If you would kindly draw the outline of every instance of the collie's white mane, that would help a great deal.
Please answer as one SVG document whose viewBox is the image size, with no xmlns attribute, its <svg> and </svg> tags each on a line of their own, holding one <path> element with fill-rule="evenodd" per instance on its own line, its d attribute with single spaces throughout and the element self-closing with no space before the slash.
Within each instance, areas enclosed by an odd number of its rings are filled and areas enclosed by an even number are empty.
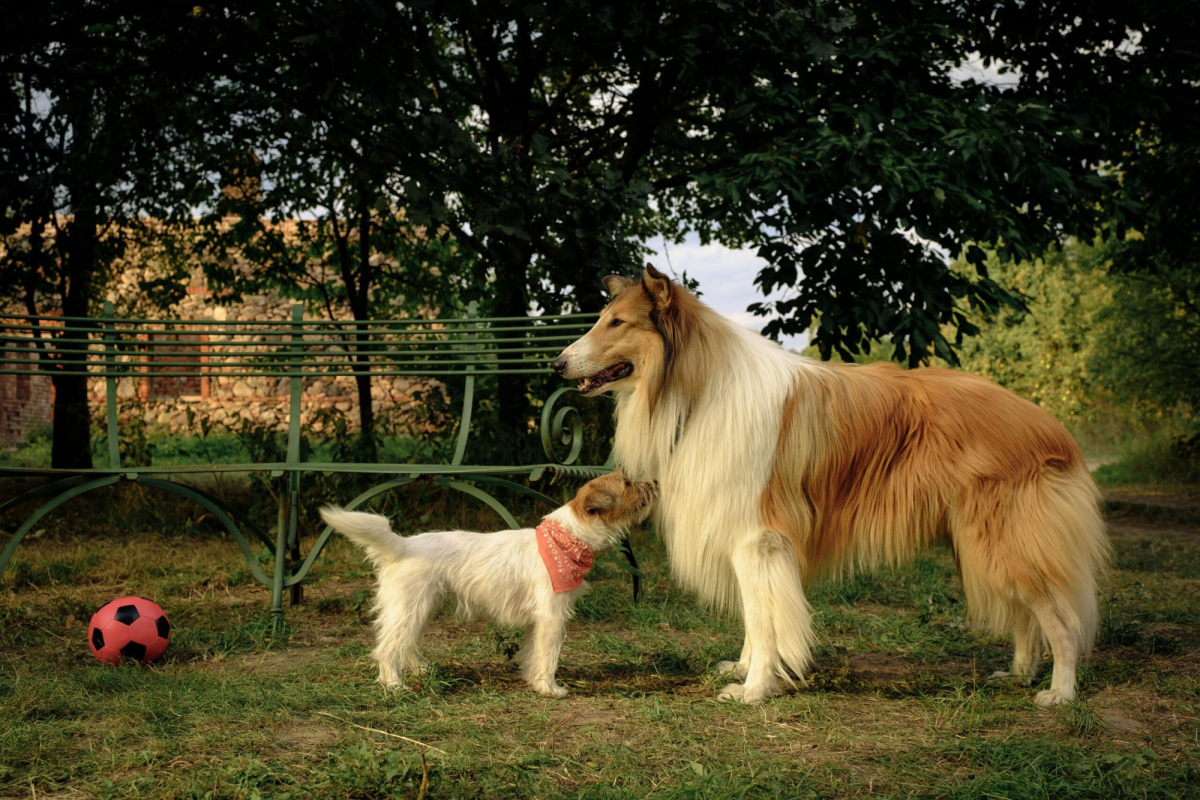
<svg viewBox="0 0 1200 800">
<path fill-rule="evenodd" d="M 627 475 L 659 480 L 662 490 L 654 521 L 670 552 L 672 569 L 677 578 L 706 602 L 723 611 L 741 612 L 737 582 L 730 567 L 730 553 L 741 541 L 738 531 L 757 536 L 763 527 L 758 504 L 770 474 L 783 406 L 793 387 L 798 368 L 820 369 L 820 364 L 788 352 L 766 338 L 738 326 L 703 306 L 706 330 L 718 343 L 697 397 L 687 398 L 669 382 L 651 414 L 649 409 L 650 393 L 642 390 L 618 395 L 615 443 L 616 461 Z"/>
</svg>

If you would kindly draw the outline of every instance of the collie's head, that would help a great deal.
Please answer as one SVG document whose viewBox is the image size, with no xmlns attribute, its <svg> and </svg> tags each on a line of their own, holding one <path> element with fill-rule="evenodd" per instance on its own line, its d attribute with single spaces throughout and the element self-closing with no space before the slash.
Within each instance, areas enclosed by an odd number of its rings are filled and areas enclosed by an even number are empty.
<svg viewBox="0 0 1200 800">
<path fill-rule="evenodd" d="M 676 363 L 687 348 L 701 346 L 699 327 L 707 309 L 689 292 L 648 264 L 640 279 L 612 275 L 603 280 L 612 298 L 591 330 L 564 350 L 552 365 L 566 379 L 578 379 L 580 393 L 587 395 L 614 392 L 647 391 L 653 404 L 672 377 Z"/>
<path fill-rule="evenodd" d="M 630 528 L 645 521 L 651 512 L 658 490 L 654 482 L 628 480 L 619 471 L 588 481 L 579 489 L 574 499 L 550 516 L 558 518 L 577 537 L 596 550 L 604 550 L 613 547 Z"/>
</svg>

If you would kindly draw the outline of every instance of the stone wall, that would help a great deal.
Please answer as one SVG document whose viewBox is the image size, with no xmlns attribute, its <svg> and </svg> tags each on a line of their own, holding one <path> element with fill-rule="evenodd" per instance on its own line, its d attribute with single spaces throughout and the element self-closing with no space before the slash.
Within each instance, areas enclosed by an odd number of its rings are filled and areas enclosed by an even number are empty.
<svg viewBox="0 0 1200 800">
<path fill-rule="evenodd" d="M 124 421 L 136 418 L 166 431 L 182 432 L 190 429 L 189 419 L 207 418 L 209 423 L 235 429 L 243 422 L 286 430 L 291 381 L 287 378 L 219 376 L 209 377 L 182 376 L 172 377 L 121 378 L 116 382 L 120 418 Z M 197 281 L 172 316 L 182 320 L 291 320 L 293 301 L 263 294 L 246 296 L 241 303 L 230 306 L 216 304 L 208 291 Z M 301 422 L 311 433 L 323 433 L 321 409 L 331 409 L 343 414 L 349 430 L 357 431 L 360 425 L 357 386 L 352 376 L 344 375 L 305 379 L 301 405 Z M 371 393 L 376 420 L 384 429 L 424 424 L 413 416 L 415 393 L 442 389 L 440 384 L 424 377 L 373 377 Z M 105 412 L 105 379 L 99 378 L 88 381 L 94 420 L 103 421 Z M 175 339 L 203 338 L 192 329 Z M 219 343 L 212 345 L 212 352 L 220 353 Z M 153 371 L 162 372 L 171 368 L 158 368 Z"/>
<path fill-rule="evenodd" d="M 206 419 L 211 424 L 237 430 L 243 422 L 286 430 L 290 398 L 290 380 L 266 378 L 238 379 L 221 377 L 210 379 L 153 379 L 123 378 L 117 380 L 119 418 L 123 424 L 136 419 L 164 431 L 186 432 L 195 428 L 195 419 Z M 357 431 L 360 424 L 357 389 L 352 377 L 338 377 L 334 379 L 305 379 L 301 405 L 301 424 L 309 431 L 319 434 L 325 430 L 320 410 L 331 409 L 344 415 L 348 430 Z M 388 427 L 424 425 L 412 415 L 415 391 L 437 390 L 436 384 L 416 378 L 377 378 L 372 379 L 372 405 L 377 420 Z M 89 393 L 93 419 L 102 424 L 106 412 L 105 379 L 89 380 Z M 203 380 L 208 386 L 207 393 L 194 393 L 188 390 L 190 380 Z M 172 380 L 180 380 L 177 386 L 171 387 Z"/>
<path fill-rule="evenodd" d="M 207 419 L 212 423 L 237 429 L 244 419 L 254 424 L 286 428 L 290 392 L 287 379 L 219 377 L 205 378 L 180 376 L 119 379 L 118 384 L 119 412 L 124 421 L 135 418 L 170 431 L 186 431 L 189 417 Z M 245 295 L 237 304 L 219 303 L 206 286 L 201 268 L 193 268 L 184 299 L 165 312 L 152 306 L 141 288 L 143 282 L 165 276 L 156 251 L 131 244 L 114 264 L 105 299 L 113 302 L 118 316 L 197 320 L 291 320 L 293 301 L 275 294 Z M 21 444 L 35 427 L 52 421 L 52 391 L 48 376 L 0 376 L 0 447 L 12 448 Z M 420 378 L 374 378 L 372 382 L 372 403 L 381 432 L 416 423 L 414 394 L 442 388 L 438 382 Z M 351 376 L 326 379 L 306 379 L 302 403 L 302 422 L 316 434 L 322 431 L 319 409 L 333 409 L 344 414 L 350 431 L 360 427 L 356 386 Z M 94 424 L 103 425 L 106 411 L 104 379 L 89 380 L 89 394 Z M 27 247 L 27 227 L 0 242 L 0 251 L 13 247 Z M 49 226 L 44 234 L 47 248 L 53 244 L 54 230 Z M 51 306 L 39 309 L 44 315 L 57 313 Z M 191 333 L 178 337 L 196 339 L 198 335 Z M 25 313 L 14 305 L 9 313 Z M 52 304 L 52 296 L 41 300 Z"/>
</svg>

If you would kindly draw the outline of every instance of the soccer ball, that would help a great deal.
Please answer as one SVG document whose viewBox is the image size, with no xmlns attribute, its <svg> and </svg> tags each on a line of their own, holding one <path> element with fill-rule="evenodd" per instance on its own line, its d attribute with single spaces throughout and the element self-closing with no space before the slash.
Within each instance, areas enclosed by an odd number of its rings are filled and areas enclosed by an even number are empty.
<svg viewBox="0 0 1200 800">
<path fill-rule="evenodd" d="M 113 600 L 102 607 L 92 616 L 89 626 L 89 642 L 93 653 L 102 662 L 108 664 L 118 664 L 126 660 L 147 664 L 160 658 L 167 648 L 170 632 L 170 624 L 162 608 L 152 601 L 139 597 L 131 596 Z"/>
</svg>

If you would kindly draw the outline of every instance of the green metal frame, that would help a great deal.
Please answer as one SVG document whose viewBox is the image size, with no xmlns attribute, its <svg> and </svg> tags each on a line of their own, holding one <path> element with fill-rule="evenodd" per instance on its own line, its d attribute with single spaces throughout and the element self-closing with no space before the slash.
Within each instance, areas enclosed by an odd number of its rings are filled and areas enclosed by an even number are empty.
<svg viewBox="0 0 1200 800">
<path fill-rule="evenodd" d="M 488 505 L 509 528 L 519 526 L 507 507 L 487 489 L 501 489 L 557 506 L 554 499 L 517 481 L 559 477 L 591 478 L 612 470 L 612 457 L 603 465 L 578 465 L 585 435 L 578 410 L 560 401 L 575 389 L 567 386 L 553 392 L 542 408 L 540 432 L 546 463 L 519 465 L 464 465 L 476 393 L 476 379 L 485 375 L 546 373 L 552 355 L 593 323 L 593 315 L 564 315 L 540 318 L 478 318 L 474 302 L 464 317 L 444 320 L 391 320 L 369 322 L 372 338 L 364 344 L 355 338 L 353 352 L 367 354 L 367 362 L 350 360 L 344 352 L 328 352 L 338 336 L 357 337 L 363 324 L 306 321 L 298 304 L 287 321 L 151 320 L 115 317 L 112 303 L 106 303 L 100 320 L 66 317 L 7 316 L 0 326 L 0 374 L 29 374 L 31 364 L 11 347 L 60 331 L 87 331 L 91 337 L 88 351 L 64 351 L 49 363 L 39 354 L 36 369 L 104 377 L 108 466 L 84 470 L 66 470 L 0 467 L 0 477 L 43 477 L 52 479 L 0 505 L 0 518 L 23 504 L 42 500 L 0 550 L 1 575 L 19 544 L 40 519 L 81 494 L 127 481 L 178 495 L 207 509 L 223 526 L 238 547 L 253 577 L 270 590 L 272 612 L 282 615 L 284 589 L 290 589 L 292 604 L 301 602 L 302 586 L 333 532 L 326 526 L 305 555 L 300 549 L 299 512 L 302 475 L 313 473 L 368 473 L 387 478 L 345 504 L 354 509 L 385 493 L 422 479 L 461 493 Z M 286 461 L 274 463 L 122 467 L 119 443 L 118 379 L 186 376 L 287 377 L 289 412 Z M 452 458 L 445 464 L 316 463 L 303 461 L 300 415 L 304 378 L 360 374 L 365 370 L 374 376 L 453 376 L 463 379 L 463 396 Z M 282 483 L 273 533 L 205 490 L 178 480 L 179 475 L 264 472 Z M 221 361 L 213 362 L 193 342 L 154 343 L 153 335 L 190 328 L 206 330 L 229 339 Z M 246 533 L 274 555 L 270 574 L 264 571 Z"/>
</svg>

